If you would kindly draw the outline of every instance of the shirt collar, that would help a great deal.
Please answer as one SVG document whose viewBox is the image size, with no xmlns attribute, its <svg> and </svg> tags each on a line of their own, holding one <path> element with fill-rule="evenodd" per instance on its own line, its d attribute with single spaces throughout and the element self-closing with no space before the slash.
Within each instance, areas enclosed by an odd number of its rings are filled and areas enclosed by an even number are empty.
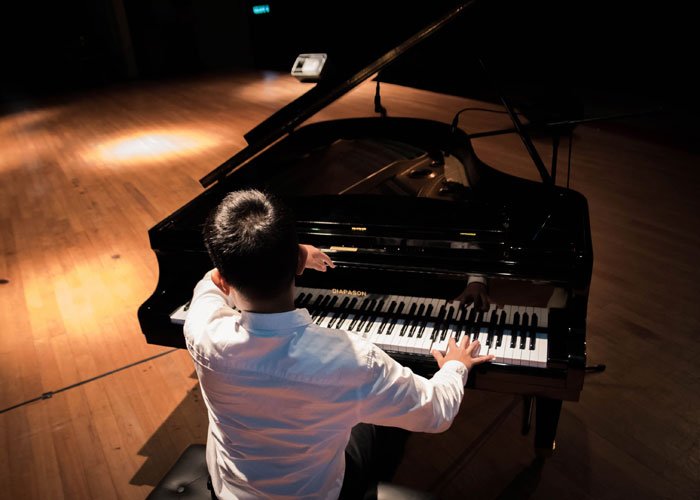
<svg viewBox="0 0 700 500">
<path fill-rule="evenodd" d="M 266 314 L 243 311 L 239 322 L 247 331 L 264 330 L 272 331 L 277 330 L 286 330 L 308 325 L 312 323 L 312 319 L 307 309 L 296 309 L 296 310 L 280 313 L 276 313 Z"/>
</svg>

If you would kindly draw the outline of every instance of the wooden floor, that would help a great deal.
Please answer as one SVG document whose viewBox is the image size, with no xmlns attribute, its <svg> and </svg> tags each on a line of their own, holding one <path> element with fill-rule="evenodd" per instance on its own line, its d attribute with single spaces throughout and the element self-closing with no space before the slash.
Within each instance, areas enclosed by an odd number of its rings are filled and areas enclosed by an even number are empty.
<svg viewBox="0 0 700 500">
<path fill-rule="evenodd" d="M 244 146 L 243 133 L 308 88 L 283 74 L 245 74 L 136 85 L 65 97 L 50 103 L 21 102 L 0 118 L 0 409 L 0 446 L 0 498 L 144 498 L 183 449 L 193 442 L 204 442 L 207 420 L 188 353 L 145 344 L 135 312 L 155 287 L 158 271 L 146 230 L 203 191 L 197 180 Z M 700 498 L 700 274 L 698 270 L 700 154 L 661 139 L 662 135 L 623 124 L 606 123 L 578 127 L 575 131 L 571 185 L 589 198 L 595 257 L 588 318 L 588 362 L 607 364 L 606 372 L 587 376 L 580 403 L 564 403 L 554 456 L 543 464 L 533 460 L 532 435 L 520 436 L 520 403 L 510 395 L 469 392 L 454 426 L 442 435 L 414 435 L 396 481 L 439 491 L 445 499 L 540 498 Z M 456 110 L 477 102 L 385 85 L 382 100 L 390 115 L 421 116 L 449 122 Z M 474 141 L 480 159 L 501 170 L 534 179 L 537 174 L 517 137 L 502 136 Z M 319 114 L 316 120 L 372 114 L 374 85 L 368 82 Z M 460 124 L 468 133 L 509 126 L 506 116 L 472 111 L 463 115 Z M 158 357 L 65 390 L 59 390 L 162 353 Z M 566 164 L 566 142 L 559 157 L 560 167 Z M 53 396 L 11 408 L 45 394 Z M 547 143 L 536 143 L 547 159 Z"/>
</svg>

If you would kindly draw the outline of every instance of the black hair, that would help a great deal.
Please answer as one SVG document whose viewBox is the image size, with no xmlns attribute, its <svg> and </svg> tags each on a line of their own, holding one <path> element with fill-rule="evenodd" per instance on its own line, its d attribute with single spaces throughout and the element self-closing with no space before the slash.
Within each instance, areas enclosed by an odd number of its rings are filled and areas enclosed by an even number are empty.
<svg viewBox="0 0 700 500">
<path fill-rule="evenodd" d="M 293 280 L 296 272 L 298 256 L 298 240 L 293 217 L 287 208 L 273 195 L 256 190 L 230 192 L 209 216 L 205 224 L 203 233 L 205 245 L 214 265 L 229 284 L 248 298 L 257 299 L 271 298 L 280 294 Z"/>
</svg>

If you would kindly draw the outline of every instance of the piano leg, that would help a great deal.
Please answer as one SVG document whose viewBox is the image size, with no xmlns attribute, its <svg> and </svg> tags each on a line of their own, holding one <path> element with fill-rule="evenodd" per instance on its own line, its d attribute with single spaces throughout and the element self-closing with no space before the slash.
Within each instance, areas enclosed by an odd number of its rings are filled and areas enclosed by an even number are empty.
<svg viewBox="0 0 700 500">
<path fill-rule="evenodd" d="M 562 404 L 561 400 L 537 396 L 535 403 L 535 452 L 538 457 L 548 457 L 552 455 L 555 445 L 555 437 Z"/>
</svg>

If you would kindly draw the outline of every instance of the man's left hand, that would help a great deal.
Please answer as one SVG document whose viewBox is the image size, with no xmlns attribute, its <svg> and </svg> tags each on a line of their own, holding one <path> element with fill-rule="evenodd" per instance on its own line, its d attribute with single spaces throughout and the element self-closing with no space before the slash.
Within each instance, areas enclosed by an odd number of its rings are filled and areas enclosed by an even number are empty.
<svg viewBox="0 0 700 500">
<path fill-rule="evenodd" d="M 462 303 L 467 305 L 473 303 L 476 309 L 486 311 L 489 309 L 490 303 L 486 285 L 480 282 L 476 281 L 469 284 L 464 290 L 456 299 Z"/>
<path fill-rule="evenodd" d="M 325 272 L 328 267 L 334 268 L 336 267 L 328 255 L 313 246 L 309 245 L 299 244 L 299 258 L 297 270 L 297 274 L 301 275 L 304 269 L 313 269 L 318 271 Z"/>
</svg>

